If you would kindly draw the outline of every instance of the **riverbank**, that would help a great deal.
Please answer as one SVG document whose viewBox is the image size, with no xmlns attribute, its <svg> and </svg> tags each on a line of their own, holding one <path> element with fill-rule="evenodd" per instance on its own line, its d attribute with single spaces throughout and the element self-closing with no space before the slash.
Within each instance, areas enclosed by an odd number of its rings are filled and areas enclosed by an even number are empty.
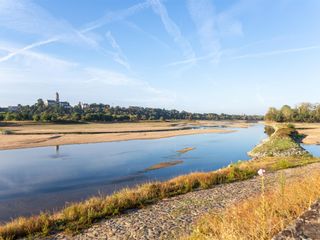
<svg viewBox="0 0 320 240">
<path fill-rule="evenodd" d="M 146 239 L 150 240 L 167 239 L 179 239 L 190 234 L 198 222 L 199 218 L 209 213 L 219 213 L 223 211 L 234 204 L 244 201 L 250 197 L 261 193 L 261 179 L 257 177 L 252 179 L 244 181 L 220 185 L 210 189 L 192 192 L 165 200 L 150 206 L 141 209 L 129 211 L 126 214 L 110 219 L 103 220 L 95 225 L 79 234 L 72 236 L 64 234 L 59 234 L 45 238 L 45 240 L 63 240 L 98 239 L 100 238 L 114 240 L 121 240 L 130 239 L 135 240 Z M 286 177 L 287 185 L 294 181 L 304 177 L 306 175 L 320 170 L 320 163 L 315 163 L 299 168 L 294 168 L 282 170 L 275 172 L 268 172 L 265 176 L 265 186 L 267 191 L 279 185 L 279 176 Z"/>
<path fill-rule="evenodd" d="M 0 134 L 0 150 L 37 147 L 52 146 L 72 144 L 80 144 L 106 142 L 134 140 L 167 138 L 177 136 L 198 134 L 215 133 L 228 133 L 234 131 L 229 128 L 246 128 L 253 124 L 245 121 L 168 121 L 163 122 L 157 121 L 144 121 L 146 122 L 128 123 L 98 123 L 76 124 L 42 124 L 31 122 L 1 122 L 0 129 L 9 134 Z"/>
</svg>

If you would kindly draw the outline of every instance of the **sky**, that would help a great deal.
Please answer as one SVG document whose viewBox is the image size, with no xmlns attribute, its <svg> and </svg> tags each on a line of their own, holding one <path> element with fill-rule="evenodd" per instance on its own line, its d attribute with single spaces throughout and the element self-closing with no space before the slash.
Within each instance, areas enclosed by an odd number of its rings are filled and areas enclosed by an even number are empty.
<svg viewBox="0 0 320 240">
<path fill-rule="evenodd" d="M 320 101 L 320 0 L 105 0 L 0 0 L 0 106 L 33 104 L 38 98 L 55 99 L 55 92 L 60 92 L 60 99 L 75 104 L 80 101 L 86 103 L 103 103 L 113 105 L 155 107 L 200 112 L 264 114 L 270 106 L 280 107 L 285 104 L 294 105 L 304 102 L 316 103 Z"/>
</svg>

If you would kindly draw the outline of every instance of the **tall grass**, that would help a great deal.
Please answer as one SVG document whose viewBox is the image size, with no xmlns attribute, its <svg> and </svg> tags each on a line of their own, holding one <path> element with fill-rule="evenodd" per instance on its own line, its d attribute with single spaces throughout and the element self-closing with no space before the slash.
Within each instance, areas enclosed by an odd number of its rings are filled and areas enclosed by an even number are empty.
<svg viewBox="0 0 320 240">
<path fill-rule="evenodd" d="M 270 239 L 279 232 L 310 207 L 310 205 L 320 197 L 320 173 L 314 173 L 302 180 L 297 180 L 289 184 L 280 175 L 279 188 L 270 192 L 253 197 L 225 210 L 225 212 L 218 214 L 208 214 L 201 219 L 195 228 L 188 240 L 222 239 L 227 240 L 246 240 L 250 239 L 261 240 Z"/>
</svg>

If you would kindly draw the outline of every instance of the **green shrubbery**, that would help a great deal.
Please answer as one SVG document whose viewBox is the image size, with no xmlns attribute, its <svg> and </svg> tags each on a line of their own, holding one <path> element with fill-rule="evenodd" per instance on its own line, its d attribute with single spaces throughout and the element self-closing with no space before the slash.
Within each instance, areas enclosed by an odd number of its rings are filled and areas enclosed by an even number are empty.
<svg viewBox="0 0 320 240">
<path fill-rule="evenodd" d="M 8 135 L 13 134 L 13 131 L 9 130 L 1 130 L 0 128 L 0 134 L 4 135 Z"/>
<path fill-rule="evenodd" d="M 283 125 L 278 127 L 278 129 L 270 136 L 268 140 L 257 146 L 248 154 L 251 156 L 259 157 L 266 156 L 282 156 L 303 155 L 310 155 L 300 146 L 299 142 L 302 140 L 303 136 L 298 134 L 293 125 L 289 125 L 287 126 Z"/>
<path fill-rule="evenodd" d="M 284 105 L 281 109 L 277 109 L 273 107 L 269 108 L 269 109 L 265 116 L 265 120 L 269 121 L 284 122 L 320 122 L 320 104 L 303 103 L 298 106 L 294 108 L 292 108 L 288 105 Z"/>
</svg>

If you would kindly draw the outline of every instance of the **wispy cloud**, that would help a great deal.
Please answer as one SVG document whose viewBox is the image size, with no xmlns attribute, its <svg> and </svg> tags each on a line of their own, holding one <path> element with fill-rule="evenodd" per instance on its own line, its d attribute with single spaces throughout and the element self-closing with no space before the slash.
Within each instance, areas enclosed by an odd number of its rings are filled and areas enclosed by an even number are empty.
<svg viewBox="0 0 320 240">
<path fill-rule="evenodd" d="M 215 19 L 216 16 L 214 7 L 211 1 L 207 0 L 188 0 L 188 4 L 187 4 L 189 12 L 195 25 L 196 26 L 200 41 L 203 48 L 205 52 L 210 52 L 213 57 L 213 61 L 218 61 L 220 57 L 220 49 L 221 49 L 219 37 L 217 31 L 217 23 Z"/>
<path fill-rule="evenodd" d="M 213 54 L 210 54 L 202 56 L 192 58 L 179 61 L 172 62 L 166 65 L 168 67 L 172 67 L 182 65 L 184 65 L 196 62 L 212 59 L 214 56 L 215 58 L 215 53 L 211 53 Z"/>
<path fill-rule="evenodd" d="M 250 54 L 246 54 L 237 56 L 231 57 L 231 59 L 236 59 L 255 58 L 260 58 L 277 55 L 291 53 L 301 52 L 313 50 L 318 49 L 320 49 L 320 45 L 312 45 L 314 46 L 310 46 L 298 48 L 293 48 L 278 50 L 263 52 Z"/>
<path fill-rule="evenodd" d="M 19 54 L 21 54 L 31 49 L 39 46 L 48 44 L 56 41 L 58 39 L 54 38 L 51 38 L 53 39 L 50 39 L 43 41 L 36 42 L 19 49 L 11 50 L 6 56 L 0 57 L 0 63 L 6 61 L 15 56 Z"/>
<path fill-rule="evenodd" d="M 35 38 L 40 38 L 41 40 L 35 41 L 32 43 L 28 44 L 15 52 L 9 53 L 7 57 L 6 57 L 1 60 L 5 61 L 16 55 L 28 50 L 56 42 L 60 42 L 70 44 L 84 44 L 91 47 L 96 47 L 98 43 L 74 28 L 71 24 L 66 21 L 58 19 L 51 15 L 48 11 L 29 0 L 24 1 L 20 0 L 13 1 L 9 0 L 0 0 L 0 27 L 31 35 Z"/>
<path fill-rule="evenodd" d="M 154 35 L 144 30 L 140 27 L 134 23 L 126 20 L 125 19 L 124 24 L 125 24 L 132 29 L 145 35 L 152 40 L 165 48 L 170 50 L 171 49 L 168 44 L 163 41 Z"/>
<path fill-rule="evenodd" d="M 117 86 L 132 86 L 137 85 L 137 81 L 131 78 L 124 74 L 117 72 L 109 70 L 104 69 L 94 68 L 90 67 L 92 68 L 85 68 L 85 71 L 89 77 L 86 81 L 86 82 L 92 84 L 94 81 L 95 85 L 97 83 L 101 83 L 106 85 Z"/>
<path fill-rule="evenodd" d="M 121 101 L 125 104 L 152 104 L 153 106 L 166 105 L 174 103 L 176 96 L 173 92 L 165 89 L 161 89 L 153 87 L 147 82 L 134 77 L 131 77 L 126 74 L 121 73 L 110 70 L 97 68 L 85 68 L 84 73 L 81 74 L 87 79 L 82 82 L 88 85 L 88 89 L 92 86 L 98 86 L 101 90 L 105 91 L 109 89 L 111 95 L 116 93 L 116 95 L 114 98 L 121 96 Z M 116 92 L 115 92 L 110 89 L 116 89 Z"/>
<path fill-rule="evenodd" d="M 55 67 L 59 69 L 64 68 L 73 67 L 79 64 L 77 64 L 77 63 L 51 56 L 50 55 L 37 52 L 31 50 L 31 47 L 30 47 L 26 49 L 26 47 L 22 48 L 21 46 L 17 46 L 7 42 L 2 41 L 1 43 L 0 41 L 0 50 L 2 50 L 8 54 L 0 58 L 0 63 L 4 62 L 10 58 L 12 58 L 16 57 L 16 58 L 20 57 L 21 58 L 16 61 L 18 62 L 20 66 L 31 65 L 32 65 L 33 60 L 34 61 L 42 62 L 45 66 L 50 67 Z M 21 61 L 22 59 L 23 57 L 23 61 Z"/>
<path fill-rule="evenodd" d="M 245 45 L 236 49 L 225 49 L 221 51 L 220 55 L 221 61 L 231 59 L 233 60 L 251 58 L 261 58 L 284 54 L 295 53 L 313 50 L 320 49 L 320 45 L 314 45 L 305 47 L 276 50 L 263 52 L 246 54 L 239 55 L 235 55 L 236 52 L 242 49 L 245 49 L 255 44 L 264 43 L 267 41 L 257 41 L 257 42 L 250 44 Z M 180 61 L 172 62 L 165 66 L 170 67 L 188 64 L 188 63 L 192 61 L 192 62 L 197 61 L 197 62 L 204 61 L 212 59 L 215 55 L 216 54 L 212 53 L 211 54 L 200 56 L 193 59 L 188 59 Z"/>
<path fill-rule="evenodd" d="M 162 4 L 160 0 L 149 0 L 148 2 L 150 3 L 154 12 L 159 15 L 160 18 L 165 28 L 168 33 L 173 39 L 175 43 L 179 46 L 182 51 L 183 54 L 186 59 L 193 59 L 195 58 L 195 54 L 190 43 L 189 42 L 186 38 L 184 38 L 179 28 L 175 22 L 169 17 L 166 7 Z"/>
<path fill-rule="evenodd" d="M 145 2 L 139 3 L 128 8 L 113 12 L 109 12 L 102 17 L 98 19 L 87 24 L 86 25 L 80 32 L 85 33 L 94 30 L 112 22 L 119 21 L 123 20 L 137 13 L 138 12 L 150 7 L 150 5 L 147 1 Z"/>
<path fill-rule="evenodd" d="M 114 37 L 110 31 L 109 30 L 106 34 L 106 37 L 108 41 L 114 50 L 115 52 L 112 53 L 114 61 L 117 62 L 125 67 L 129 70 L 131 69 L 130 65 L 126 56 L 123 52 L 121 48 Z"/>
<path fill-rule="evenodd" d="M 21 48 L 7 54 L 7 55 L 0 58 L 0 62 L 6 61 L 17 55 L 29 50 L 56 42 L 71 44 L 71 45 L 78 44 L 84 44 L 102 54 L 111 54 L 116 62 L 128 68 L 130 68 L 122 53 L 110 53 L 101 46 L 99 42 L 89 36 L 89 31 L 108 23 L 100 20 L 89 28 L 76 29 L 70 24 L 68 22 L 57 19 L 44 9 L 31 1 L 28 0 L 24 1 L 19 0 L 15 1 L 5 0 L 0 0 L 0 27 L 2 27 L 24 33 L 31 34 L 46 40 L 36 41 L 31 43 Z M 132 14 L 138 9 L 144 5 L 142 4 L 123 10 L 121 14 L 123 18 Z"/>
</svg>

